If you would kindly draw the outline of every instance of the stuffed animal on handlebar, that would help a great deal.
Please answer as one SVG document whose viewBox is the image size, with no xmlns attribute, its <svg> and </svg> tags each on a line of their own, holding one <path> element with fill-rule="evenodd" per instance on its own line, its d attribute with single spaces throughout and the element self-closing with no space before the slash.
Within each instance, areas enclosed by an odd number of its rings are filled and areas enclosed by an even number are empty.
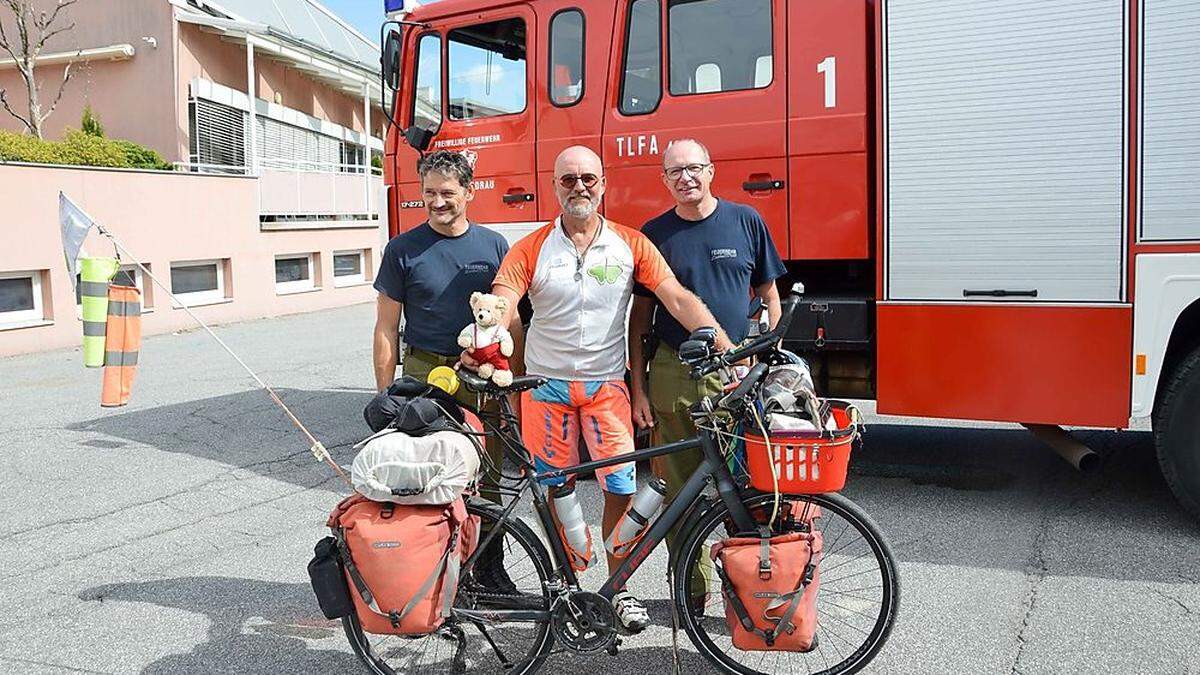
<svg viewBox="0 0 1200 675">
<path fill-rule="evenodd" d="M 479 364 L 477 371 L 479 376 L 485 379 L 491 379 L 498 387 L 507 387 L 512 383 L 513 377 L 508 358 L 513 355 L 514 345 L 510 332 L 500 322 L 508 308 L 507 300 L 496 295 L 474 292 L 469 300 L 475 322 L 460 331 L 457 341 L 458 345 L 466 350 L 468 356 Z"/>
</svg>

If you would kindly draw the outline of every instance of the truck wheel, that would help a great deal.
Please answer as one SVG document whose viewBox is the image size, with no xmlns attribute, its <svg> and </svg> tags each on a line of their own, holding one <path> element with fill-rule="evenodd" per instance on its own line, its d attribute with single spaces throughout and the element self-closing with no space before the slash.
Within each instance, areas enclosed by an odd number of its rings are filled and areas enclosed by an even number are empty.
<svg viewBox="0 0 1200 675">
<path fill-rule="evenodd" d="M 1153 433 L 1161 470 L 1168 485 L 1182 506 L 1195 518 L 1200 519 L 1200 348 L 1197 348 L 1180 363 L 1169 377 L 1154 418 Z"/>
</svg>

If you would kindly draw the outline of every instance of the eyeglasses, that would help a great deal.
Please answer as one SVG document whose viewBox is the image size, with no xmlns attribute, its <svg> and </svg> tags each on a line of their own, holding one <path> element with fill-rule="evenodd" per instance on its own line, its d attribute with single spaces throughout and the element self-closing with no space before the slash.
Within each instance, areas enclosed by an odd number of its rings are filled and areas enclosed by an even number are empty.
<svg viewBox="0 0 1200 675">
<path fill-rule="evenodd" d="M 711 166 L 711 163 L 703 164 L 691 164 L 683 166 L 667 168 L 663 171 L 667 177 L 672 180 L 679 180 L 685 172 L 689 175 L 693 177 L 697 176 L 706 169 Z"/>
<path fill-rule="evenodd" d="M 583 174 L 568 174 L 557 177 L 559 184 L 565 189 L 573 189 L 578 182 L 582 182 L 585 188 L 591 189 L 599 182 L 600 177 L 595 174 L 589 173 Z"/>
</svg>

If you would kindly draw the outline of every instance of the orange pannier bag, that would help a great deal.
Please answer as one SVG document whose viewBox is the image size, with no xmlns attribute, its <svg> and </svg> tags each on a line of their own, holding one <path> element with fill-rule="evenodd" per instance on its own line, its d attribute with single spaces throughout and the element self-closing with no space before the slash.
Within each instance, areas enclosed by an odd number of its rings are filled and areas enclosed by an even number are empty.
<svg viewBox="0 0 1200 675">
<path fill-rule="evenodd" d="M 333 531 L 358 619 L 365 632 L 379 634 L 419 635 L 434 632 L 449 616 L 456 596 L 461 565 L 472 553 L 478 539 L 479 525 L 477 516 L 469 516 L 462 497 L 447 505 L 401 505 L 388 502 L 375 502 L 357 494 L 343 500 L 332 512 L 327 524 Z"/>
<path fill-rule="evenodd" d="M 778 651 L 805 652 L 815 648 L 816 640 L 819 569 L 823 543 L 821 532 L 796 532 L 772 536 L 765 526 L 760 537 L 737 537 L 723 540 L 712 548 L 711 554 L 721 581 L 727 622 L 734 647 L 746 651 Z"/>
</svg>

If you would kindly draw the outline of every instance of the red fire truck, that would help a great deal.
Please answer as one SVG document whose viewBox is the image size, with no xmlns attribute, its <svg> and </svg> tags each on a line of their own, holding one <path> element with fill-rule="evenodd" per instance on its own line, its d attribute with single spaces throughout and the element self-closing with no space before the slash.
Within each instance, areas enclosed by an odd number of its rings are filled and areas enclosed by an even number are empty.
<svg viewBox="0 0 1200 675">
<path fill-rule="evenodd" d="M 752 205 L 763 215 L 793 278 L 807 285 L 808 319 L 794 324 L 791 346 L 809 357 L 827 394 L 876 399 L 880 413 L 1123 429 L 1150 424 L 1166 479 L 1186 509 L 1200 517 L 1200 140 L 1200 19 L 1187 0 L 1013 0 L 986 4 L 902 0 L 448 0 L 417 6 L 410 0 L 384 28 L 384 80 L 395 95 L 384 163 L 392 234 L 424 219 L 413 165 L 422 151 L 452 148 L 476 160 L 474 219 L 515 238 L 556 216 L 558 209 L 551 183 L 553 158 L 566 146 L 583 143 L 602 155 L 608 180 L 605 215 L 635 227 L 671 205 L 659 178 L 661 152 L 673 138 L 694 137 L 712 149 L 716 196 Z"/>
</svg>

